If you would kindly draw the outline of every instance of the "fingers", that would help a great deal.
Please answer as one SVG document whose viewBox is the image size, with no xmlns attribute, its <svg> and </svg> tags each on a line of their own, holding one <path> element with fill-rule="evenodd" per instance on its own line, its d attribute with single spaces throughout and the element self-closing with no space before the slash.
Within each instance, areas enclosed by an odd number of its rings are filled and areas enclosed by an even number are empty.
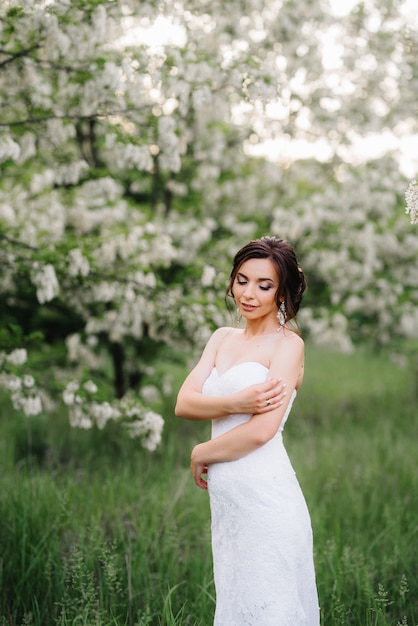
<svg viewBox="0 0 418 626">
<path fill-rule="evenodd" d="M 269 378 L 265 381 L 264 385 L 266 385 L 265 391 L 267 391 L 278 388 L 284 388 L 286 385 L 281 378 L 279 379 L 273 378 Z"/>
<path fill-rule="evenodd" d="M 195 480 L 195 484 L 200 488 L 204 490 L 207 490 L 208 488 L 207 480 L 206 480 L 201 476 L 196 479 Z"/>
<path fill-rule="evenodd" d="M 258 399 L 259 412 L 267 412 L 276 409 L 283 404 L 284 399 L 287 393 L 286 388 L 286 384 L 280 379 L 268 379 L 265 386 Z"/>
<path fill-rule="evenodd" d="M 207 477 L 207 473 L 208 469 L 206 464 L 203 469 L 199 477 L 198 478 L 197 486 L 205 490 L 209 489 L 208 488 Z"/>
<path fill-rule="evenodd" d="M 207 485 L 207 476 L 208 468 L 207 464 L 193 463 L 192 460 L 191 466 L 191 470 L 194 480 L 195 484 L 200 488 L 207 490 L 208 486 Z"/>
</svg>

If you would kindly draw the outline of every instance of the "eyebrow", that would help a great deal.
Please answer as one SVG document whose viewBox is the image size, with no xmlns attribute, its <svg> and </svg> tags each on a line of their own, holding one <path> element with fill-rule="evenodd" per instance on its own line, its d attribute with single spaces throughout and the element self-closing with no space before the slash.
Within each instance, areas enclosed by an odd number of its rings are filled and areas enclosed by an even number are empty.
<svg viewBox="0 0 418 626">
<path fill-rule="evenodd" d="M 275 281 L 271 278 L 268 277 L 264 278 L 260 278 L 259 277 L 258 282 L 262 282 L 266 281 L 270 282 L 274 284 Z M 248 280 L 248 277 L 241 272 L 237 272 L 237 277 L 241 277 L 247 280 Z"/>
</svg>

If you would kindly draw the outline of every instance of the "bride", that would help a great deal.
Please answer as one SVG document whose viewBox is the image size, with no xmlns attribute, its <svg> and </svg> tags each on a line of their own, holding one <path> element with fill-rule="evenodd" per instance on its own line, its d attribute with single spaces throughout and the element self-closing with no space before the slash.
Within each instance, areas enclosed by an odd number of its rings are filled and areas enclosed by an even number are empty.
<svg viewBox="0 0 418 626">
<path fill-rule="evenodd" d="M 175 412 L 188 420 L 212 420 L 212 438 L 195 446 L 191 456 L 191 469 L 196 485 L 209 491 L 212 523 L 212 547 L 216 600 L 214 626 L 319 626 L 319 611 L 314 569 L 311 524 L 306 502 L 283 444 L 282 431 L 303 379 L 304 365 L 304 344 L 294 322 L 307 284 L 290 243 L 274 237 L 264 237 L 244 245 L 234 257 L 227 293 L 234 299 L 239 317 L 245 318 L 245 328 L 219 328 L 210 338 L 197 365 L 187 377 L 179 392 Z"/>
</svg>

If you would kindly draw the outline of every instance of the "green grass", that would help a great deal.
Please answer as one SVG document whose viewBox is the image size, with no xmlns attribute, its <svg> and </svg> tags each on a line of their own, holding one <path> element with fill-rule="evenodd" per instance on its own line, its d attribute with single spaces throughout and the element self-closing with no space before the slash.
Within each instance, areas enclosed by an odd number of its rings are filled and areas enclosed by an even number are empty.
<svg viewBox="0 0 418 626">
<path fill-rule="evenodd" d="M 71 430 L 64 417 L 29 419 L 14 413 L 3 399 L 0 422 L 0 626 L 172 626 L 210 626 L 213 618 L 214 600 L 210 546 L 210 527 L 207 494 L 195 488 L 188 469 L 190 449 L 195 442 L 209 436 L 209 425 L 181 421 L 173 416 L 173 398 L 163 407 L 166 420 L 163 443 L 155 454 L 142 450 L 135 441 L 125 439 L 116 428 L 104 432 Z M 286 444 L 309 505 L 315 537 L 315 557 L 323 626 L 415 626 L 418 622 L 418 472 L 416 465 L 417 418 L 416 371 L 397 369 L 385 355 L 373 355 L 364 348 L 349 357 L 308 347 L 305 381 L 285 430 Z M 173 369 L 176 389 L 185 372 Z"/>
</svg>

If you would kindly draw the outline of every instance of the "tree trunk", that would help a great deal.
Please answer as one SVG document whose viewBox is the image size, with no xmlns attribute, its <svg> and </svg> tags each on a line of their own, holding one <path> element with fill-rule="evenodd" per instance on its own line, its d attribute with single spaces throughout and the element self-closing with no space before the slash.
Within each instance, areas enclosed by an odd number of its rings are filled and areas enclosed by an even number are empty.
<svg viewBox="0 0 418 626">
<path fill-rule="evenodd" d="M 114 384 L 115 394 L 117 398 L 121 398 L 125 393 L 125 380 L 123 367 L 125 358 L 123 346 L 119 343 L 110 343 L 110 350 L 113 362 L 114 376 Z"/>
</svg>

